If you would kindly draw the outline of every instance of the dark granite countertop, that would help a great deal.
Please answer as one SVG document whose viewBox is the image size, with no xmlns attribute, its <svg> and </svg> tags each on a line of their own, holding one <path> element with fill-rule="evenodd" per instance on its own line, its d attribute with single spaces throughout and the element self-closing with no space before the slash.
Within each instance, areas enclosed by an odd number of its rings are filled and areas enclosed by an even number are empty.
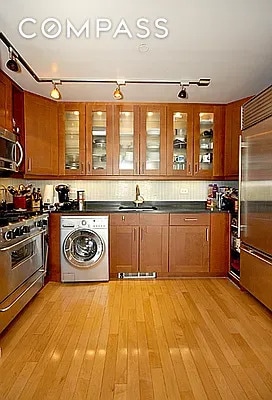
<svg viewBox="0 0 272 400">
<path fill-rule="evenodd" d="M 206 209 L 206 201 L 146 201 L 138 207 L 131 201 L 86 201 L 84 209 L 82 211 L 74 210 L 64 210 L 52 211 L 65 214 L 100 213 L 133 213 L 137 212 L 144 213 L 199 213 L 222 212 L 227 212 L 224 210 L 219 210 L 215 208 L 211 210 Z M 125 208 L 119 209 L 120 206 Z"/>
</svg>

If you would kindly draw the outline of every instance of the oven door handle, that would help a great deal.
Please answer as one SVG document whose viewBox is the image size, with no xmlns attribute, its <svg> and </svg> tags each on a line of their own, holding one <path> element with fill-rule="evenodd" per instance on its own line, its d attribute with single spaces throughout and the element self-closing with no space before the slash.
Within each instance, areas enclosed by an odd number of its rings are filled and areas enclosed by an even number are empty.
<svg viewBox="0 0 272 400">
<path fill-rule="evenodd" d="M 5 312 L 12 308 L 31 288 L 43 277 L 47 274 L 46 273 L 44 270 L 41 275 L 37 278 L 16 298 L 11 304 L 4 308 L 0 308 L 0 312 Z"/>
<path fill-rule="evenodd" d="M 33 235 L 21 240 L 21 241 L 14 244 L 0 249 L 0 251 L 7 251 L 19 246 L 20 246 L 25 243 L 30 241 L 34 238 L 45 233 L 48 230 L 44 229 L 34 234 Z"/>
</svg>

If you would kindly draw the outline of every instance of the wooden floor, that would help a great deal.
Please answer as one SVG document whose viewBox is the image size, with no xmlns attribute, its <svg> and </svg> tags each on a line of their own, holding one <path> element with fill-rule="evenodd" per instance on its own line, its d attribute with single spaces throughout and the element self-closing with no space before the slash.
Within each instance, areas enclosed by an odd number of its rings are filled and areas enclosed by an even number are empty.
<svg viewBox="0 0 272 400">
<path fill-rule="evenodd" d="M 181 399 L 272 400 L 272 314 L 247 293 L 242 292 L 226 279 L 190 279 L 184 280 L 133 280 L 74 285 L 49 283 L 0 337 L 2 356 L 0 360 L 0 400 L 33 399 L 65 399 L 118 400 Z"/>
</svg>

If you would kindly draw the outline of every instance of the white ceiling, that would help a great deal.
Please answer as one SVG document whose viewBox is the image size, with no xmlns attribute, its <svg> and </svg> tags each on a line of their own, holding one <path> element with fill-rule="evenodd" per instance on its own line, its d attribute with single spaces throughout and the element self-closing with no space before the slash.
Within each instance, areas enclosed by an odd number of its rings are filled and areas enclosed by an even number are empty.
<svg viewBox="0 0 272 400">
<path fill-rule="evenodd" d="M 0 20 L 0 29 L 30 65 L 40 78 L 49 78 L 94 79 L 169 80 L 180 81 L 211 77 L 211 84 L 207 87 L 190 86 L 188 100 L 177 99 L 178 85 L 135 85 L 129 84 L 122 88 L 124 95 L 124 101 L 177 102 L 204 102 L 225 103 L 257 93 L 272 82 L 272 0 L 148 0 L 140 0 L 132 2 L 125 0 L 76 0 L 48 0 L 43 2 L 35 0 L 22 1 L 11 0 L 1 1 Z M 63 84 L 60 89 L 64 101 L 112 101 L 113 84 Z M 20 75 L 7 70 L 5 66 L 8 56 L 7 48 L 0 41 L 0 67 L 24 89 L 49 97 L 52 84 L 38 83 L 22 68 Z M 46 18 L 55 18 L 61 23 L 61 34 L 56 38 L 46 38 L 41 31 L 41 25 Z M 90 25 L 90 38 L 85 38 L 85 30 L 80 37 L 67 38 L 65 28 L 67 19 L 79 30 L 87 20 Z M 111 20 L 112 28 L 109 32 L 101 32 L 100 38 L 95 38 L 95 25 L 99 17 Z M 137 18 L 145 18 L 149 20 L 150 36 L 145 39 L 136 36 L 145 32 L 136 27 Z M 160 39 L 154 36 L 163 32 L 154 27 L 154 21 L 158 18 L 165 18 L 169 36 Z M 24 33 L 36 33 L 36 37 L 28 39 L 22 37 L 18 29 L 19 23 L 25 18 L 33 18 L 38 22 L 24 24 Z M 112 37 L 123 17 L 133 37 L 131 39 L 125 33 Z M 142 43 L 150 49 L 146 52 L 140 52 L 139 47 Z"/>
</svg>

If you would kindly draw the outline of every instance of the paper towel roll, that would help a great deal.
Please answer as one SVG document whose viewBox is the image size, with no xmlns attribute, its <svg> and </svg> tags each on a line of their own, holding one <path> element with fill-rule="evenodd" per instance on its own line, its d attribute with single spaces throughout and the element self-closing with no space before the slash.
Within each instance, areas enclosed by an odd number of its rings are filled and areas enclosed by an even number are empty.
<svg viewBox="0 0 272 400">
<path fill-rule="evenodd" d="M 46 204 L 53 204 L 54 202 L 54 185 L 46 184 L 45 186 L 43 199 L 43 203 Z"/>
</svg>

